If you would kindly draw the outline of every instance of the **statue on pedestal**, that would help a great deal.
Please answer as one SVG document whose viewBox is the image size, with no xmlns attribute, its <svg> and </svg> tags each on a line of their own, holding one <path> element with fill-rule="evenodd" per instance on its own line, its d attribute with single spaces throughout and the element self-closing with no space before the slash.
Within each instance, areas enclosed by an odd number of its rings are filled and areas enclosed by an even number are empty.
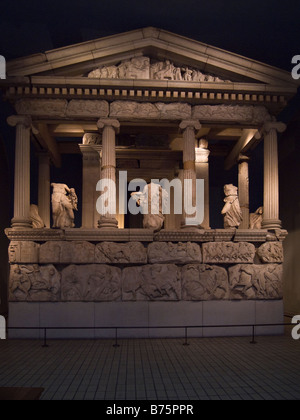
<svg viewBox="0 0 300 420">
<path fill-rule="evenodd" d="M 34 204 L 31 204 L 30 207 L 30 218 L 32 223 L 32 227 L 35 228 L 44 228 L 45 226 L 45 224 L 41 217 L 40 217 L 38 209 L 38 206 Z"/>
<path fill-rule="evenodd" d="M 252 229 L 261 229 L 261 226 L 263 218 L 263 208 L 261 205 L 254 213 L 250 213 L 250 219 L 249 228 Z"/>
<path fill-rule="evenodd" d="M 153 229 L 154 231 L 158 231 L 162 228 L 165 218 L 162 209 L 163 209 L 165 200 L 168 198 L 168 193 L 158 184 L 151 182 L 145 186 L 142 192 L 135 192 L 131 193 L 132 198 L 137 201 L 138 205 L 142 207 L 143 221 L 143 227 L 147 229 Z"/>
<path fill-rule="evenodd" d="M 53 228 L 69 228 L 75 226 L 74 221 L 74 210 L 77 210 L 77 204 L 78 200 L 74 188 L 70 188 L 65 184 L 55 183 L 50 184 L 53 188 L 52 198 L 52 202 Z"/>
<path fill-rule="evenodd" d="M 231 229 L 238 228 L 242 220 L 242 213 L 240 207 L 237 190 L 239 189 L 232 184 L 226 184 L 224 187 L 224 192 L 226 197 L 224 199 L 225 204 L 221 212 L 224 217 L 224 229 Z"/>
</svg>

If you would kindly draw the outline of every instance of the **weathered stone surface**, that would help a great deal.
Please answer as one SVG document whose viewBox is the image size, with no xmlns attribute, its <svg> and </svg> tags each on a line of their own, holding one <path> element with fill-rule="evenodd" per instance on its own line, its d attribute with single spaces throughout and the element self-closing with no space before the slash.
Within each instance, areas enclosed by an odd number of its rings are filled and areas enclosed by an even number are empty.
<svg viewBox="0 0 300 420">
<path fill-rule="evenodd" d="M 253 264 L 238 264 L 229 268 L 230 299 L 282 299 L 282 264 L 263 264 L 259 265 Z"/>
<path fill-rule="evenodd" d="M 51 263 L 55 264 L 62 263 L 68 264 L 75 263 L 93 263 L 95 258 L 95 246 L 91 243 L 84 241 L 48 241 L 41 245 L 40 250 L 39 263 Z"/>
<path fill-rule="evenodd" d="M 223 121 L 246 122 L 255 124 L 264 122 L 271 119 L 271 118 L 266 108 L 262 106 L 260 107 L 255 106 L 233 105 L 197 105 L 192 108 L 192 117 L 198 119 L 202 121 Z"/>
<path fill-rule="evenodd" d="M 93 263 L 95 256 L 95 245 L 91 243 L 84 241 L 72 241 L 70 242 L 65 242 L 61 249 L 61 263 Z"/>
<path fill-rule="evenodd" d="M 263 244 L 257 249 L 257 254 L 262 262 L 265 263 L 282 263 L 284 258 L 283 253 L 283 249 L 282 242 L 267 242 Z"/>
<path fill-rule="evenodd" d="M 95 117 L 99 118 L 102 117 L 107 117 L 109 112 L 109 105 L 107 101 L 101 100 L 92 100 L 72 99 L 68 104 L 66 111 L 66 116 Z"/>
<path fill-rule="evenodd" d="M 109 242 L 101 242 L 96 245 L 95 252 L 95 262 L 100 263 L 120 263 L 124 264 L 129 263 L 147 263 L 147 253 L 145 248 L 142 243 L 138 242 L 119 243 Z"/>
<path fill-rule="evenodd" d="M 116 301 L 121 299 L 121 270 L 116 267 L 105 265 L 89 264 L 91 265 L 70 265 L 62 270 L 61 291 L 61 301 Z"/>
<path fill-rule="evenodd" d="M 67 242 L 61 241 L 49 241 L 42 244 L 41 243 L 39 257 L 39 262 L 44 264 L 47 263 L 60 263 L 61 257 L 61 250 L 64 245 Z"/>
<path fill-rule="evenodd" d="M 216 266 L 212 266 L 205 264 L 189 264 L 182 267 L 182 300 L 199 300 L 228 299 L 229 293 L 229 288 L 227 271 L 224 268 Z"/>
<path fill-rule="evenodd" d="M 60 301 L 60 275 L 53 265 L 48 265 L 40 266 L 36 264 L 30 265 L 23 265 L 13 264 L 10 271 L 9 286 L 9 301 Z"/>
<path fill-rule="evenodd" d="M 175 263 L 179 264 L 196 263 L 201 263 L 201 252 L 199 244 L 188 242 L 181 242 L 177 243 L 167 242 L 154 242 L 149 244 L 147 251 L 148 253 L 148 261 L 151 263 Z"/>
<path fill-rule="evenodd" d="M 40 245 L 32 241 L 11 241 L 9 245 L 8 251 L 9 261 L 11 263 L 38 263 L 39 259 L 39 249 Z"/>
<path fill-rule="evenodd" d="M 253 244 L 245 242 L 209 242 L 207 243 L 203 243 L 202 247 L 203 255 L 203 262 L 206 263 L 253 263 L 255 255 L 255 247 Z"/>
<path fill-rule="evenodd" d="M 184 103 L 172 103 L 168 104 L 160 103 L 152 103 L 146 102 L 142 103 L 131 101 L 113 101 L 110 106 L 110 117 L 121 118 L 130 118 L 134 115 L 139 118 L 152 119 L 176 119 L 183 119 L 191 117 L 191 105 Z"/>
<path fill-rule="evenodd" d="M 60 117 L 65 116 L 65 112 L 68 104 L 67 100 L 63 99 L 43 99 L 27 98 L 25 99 L 21 99 L 16 102 L 15 107 L 18 114 L 27 115 L 31 115 L 50 116 L 54 117 L 55 116 Z"/>
<path fill-rule="evenodd" d="M 124 268 L 122 275 L 122 300 L 142 300 L 173 301 L 181 300 L 181 282 L 180 269 L 174 264 L 154 264 L 142 266 Z"/>
</svg>

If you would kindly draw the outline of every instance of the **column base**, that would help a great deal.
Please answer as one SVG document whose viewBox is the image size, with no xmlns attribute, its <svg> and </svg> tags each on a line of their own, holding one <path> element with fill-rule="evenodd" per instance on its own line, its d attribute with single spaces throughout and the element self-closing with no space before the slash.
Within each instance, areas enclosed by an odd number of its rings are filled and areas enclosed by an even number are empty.
<svg viewBox="0 0 300 420">
<path fill-rule="evenodd" d="M 118 222 L 115 218 L 102 216 L 99 220 L 98 223 L 98 228 L 101 229 L 118 229 Z"/>
<path fill-rule="evenodd" d="M 28 229 L 32 228 L 32 223 L 30 219 L 25 217 L 14 217 L 11 221 L 11 226 L 13 229 L 20 230 Z"/>
<path fill-rule="evenodd" d="M 194 231 L 204 229 L 203 226 L 199 225 L 193 225 L 184 223 L 186 222 L 181 222 L 181 227 L 179 227 L 183 230 L 188 231 Z"/>
<path fill-rule="evenodd" d="M 278 219 L 264 219 L 262 222 L 262 226 L 261 224 L 262 229 L 281 229 L 282 225 L 281 221 Z"/>
</svg>

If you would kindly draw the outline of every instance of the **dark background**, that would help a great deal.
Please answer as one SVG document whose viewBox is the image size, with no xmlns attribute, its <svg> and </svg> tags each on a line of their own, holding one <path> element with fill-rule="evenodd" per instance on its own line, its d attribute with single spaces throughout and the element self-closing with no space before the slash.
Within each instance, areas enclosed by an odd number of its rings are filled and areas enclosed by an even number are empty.
<svg viewBox="0 0 300 420">
<path fill-rule="evenodd" d="M 8 59 L 45 51 L 51 49 L 148 26 L 155 26 L 254 59 L 291 71 L 291 58 L 300 52 L 300 7 L 299 0 L 242 0 L 94 0 L 2 0 L 0 6 L 0 53 Z"/>
</svg>

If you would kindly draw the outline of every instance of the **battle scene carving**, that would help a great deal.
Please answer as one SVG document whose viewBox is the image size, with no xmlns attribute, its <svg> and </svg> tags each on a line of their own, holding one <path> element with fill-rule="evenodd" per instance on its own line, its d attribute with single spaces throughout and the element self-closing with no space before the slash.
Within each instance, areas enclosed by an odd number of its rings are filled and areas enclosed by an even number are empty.
<svg viewBox="0 0 300 420">
<path fill-rule="evenodd" d="M 62 270 L 61 291 L 61 295 L 62 301 L 115 301 L 121 299 L 121 271 L 119 268 L 102 264 L 104 265 L 89 264 L 91 265 L 70 265 Z"/>
<path fill-rule="evenodd" d="M 212 266 L 205 264 L 189 264 L 182 267 L 182 300 L 198 300 L 227 299 L 229 294 L 228 276 L 226 270 L 222 267 Z"/>
<path fill-rule="evenodd" d="M 271 241 L 263 244 L 257 249 L 257 253 L 260 259 L 263 263 L 282 263 L 284 258 L 282 242 L 277 242 Z"/>
<path fill-rule="evenodd" d="M 97 244 L 95 250 L 95 262 L 98 263 L 147 263 L 147 253 L 145 248 L 142 243 L 138 242 L 123 243 L 107 242 L 102 242 Z"/>
<path fill-rule="evenodd" d="M 246 242 L 208 242 L 202 244 L 203 256 L 203 262 L 208 263 L 253 263 L 255 255 L 255 247 L 253 244 Z"/>
<path fill-rule="evenodd" d="M 152 264 L 154 265 L 149 265 L 134 267 L 129 267 L 124 269 L 122 275 L 122 288 L 123 286 L 122 296 L 123 300 L 148 300 L 167 301 L 174 300 L 176 301 L 181 299 L 181 284 L 180 269 L 174 264 Z"/>
<path fill-rule="evenodd" d="M 201 263 L 201 252 L 199 244 L 188 242 L 180 242 L 176 243 L 168 242 L 154 242 L 149 244 L 148 249 L 148 259 L 150 263 L 175 263 L 179 264 L 194 263 Z"/>
<path fill-rule="evenodd" d="M 239 264 L 229 268 L 230 297 L 232 299 L 282 299 L 282 265 L 273 264 L 259 265 Z"/>
<path fill-rule="evenodd" d="M 25 265 L 13 264 L 11 266 L 9 282 L 9 301 L 60 301 L 60 275 L 56 269 L 52 264 L 40 266 L 36 264 L 30 265 Z"/>
<path fill-rule="evenodd" d="M 141 79 L 164 80 L 184 81 L 193 82 L 231 82 L 228 80 L 224 80 L 214 75 L 206 74 L 195 68 L 187 66 L 175 66 L 170 60 L 160 61 L 156 61 L 152 60 L 148 57 L 142 56 L 138 56 L 121 62 L 121 63 L 114 65 L 104 65 L 95 69 L 88 73 L 87 77 L 91 78 L 110 79 Z"/>
</svg>

